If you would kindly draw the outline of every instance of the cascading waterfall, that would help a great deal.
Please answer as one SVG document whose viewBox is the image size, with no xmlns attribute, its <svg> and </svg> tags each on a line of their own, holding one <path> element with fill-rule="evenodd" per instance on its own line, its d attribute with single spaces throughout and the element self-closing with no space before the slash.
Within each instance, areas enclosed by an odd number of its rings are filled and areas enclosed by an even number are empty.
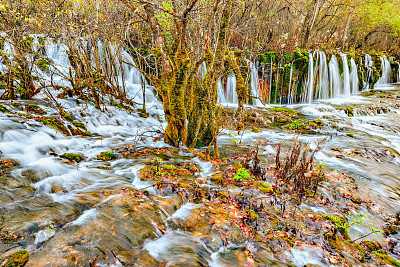
<svg viewBox="0 0 400 267">
<path fill-rule="evenodd" d="M 347 58 L 347 55 L 345 54 L 341 54 L 343 66 L 342 82 L 343 80 L 342 94 L 347 97 L 349 97 L 351 94 L 350 74 Z"/>
<path fill-rule="evenodd" d="M 133 98 L 136 103 L 143 103 L 142 85 L 142 81 L 144 81 L 144 87 L 146 88 L 145 95 L 147 103 L 159 103 L 153 92 L 153 87 L 149 86 L 140 72 L 135 66 L 134 60 L 126 51 L 121 48 L 110 46 L 106 48 L 100 43 L 98 43 L 99 56 L 103 68 L 106 69 L 105 65 L 114 66 L 112 74 L 115 85 L 124 88 L 128 98 Z M 36 76 L 40 77 L 40 81 L 47 85 L 51 84 L 69 87 L 71 86 L 70 82 L 64 77 L 69 75 L 69 68 L 71 67 L 68 56 L 68 47 L 60 41 L 56 42 L 50 38 L 46 38 L 44 41 L 44 51 L 40 51 L 51 63 L 47 71 L 42 70 L 33 64 L 33 72 Z M 4 50 L 12 61 L 13 47 L 9 42 L 5 41 Z M 33 50 L 39 54 L 39 38 L 43 36 L 33 35 Z M 116 60 L 121 56 L 122 62 Z M 2 69 L 5 69 L 4 65 L 0 64 Z M 109 57 L 105 56 L 108 52 Z M 90 63 L 94 66 L 94 62 Z"/>
<path fill-rule="evenodd" d="M 400 83 L 400 63 L 399 62 L 395 62 L 398 64 L 398 70 L 397 83 Z"/>
<path fill-rule="evenodd" d="M 308 75 L 307 88 L 305 92 L 307 94 L 302 98 L 304 99 L 303 102 L 305 102 L 312 103 L 313 99 L 313 95 L 314 79 L 314 62 L 312 53 L 309 53 L 309 62 Z"/>
<path fill-rule="evenodd" d="M 249 62 L 251 71 L 251 92 L 252 96 L 258 97 L 259 99 L 260 95 L 259 94 L 260 90 L 260 86 L 258 74 L 258 70 L 257 66 L 258 62 L 256 64 L 252 62 Z M 258 99 L 254 99 L 254 103 L 256 106 L 261 105 L 262 105 L 261 101 Z"/>
<path fill-rule="evenodd" d="M 321 99 L 325 99 L 329 98 L 329 78 L 327 62 L 326 55 L 323 51 L 319 51 L 319 57 L 320 61 L 319 70 L 319 86 L 318 90 L 319 90 L 318 98 Z"/>
<path fill-rule="evenodd" d="M 339 67 L 338 61 L 336 56 L 334 55 L 333 54 L 331 60 L 329 64 L 330 84 L 330 96 L 333 97 L 334 97 L 340 94 L 341 92 L 341 81 Z"/>
<path fill-rule="evenodd" d="M 314 57 L 311 52 L 309 55 L 308 78 L 305 92 L 302 98 L 302 103 L 312 103 L 313 100 L 318 99 L 324 99 L 333 98 L 341 95 L 348 97 L 352 94 L 356 94 L 358 91 L 358 76 L 357 65 L 353 59 L 351 59 L 351 71 L 349 67 L 346 53 L 341 55 L 343 66 L 343 73 L 340 74 L 338 59 L 333 54 L 328 66 L 326 55 L 323 51 L 317 51 L 313 54 L 316 55 L 316 61 L 314 61 Z M 291 92 L 289 87 L 289 97 Z"/>
<path fill-rule="evenodd" d="M 225 102 L 222 104 L 234 104 L 238 103 L 238 99 L 236 89 L 236 77 L 233 73 L 229 73 L 231 74 L 227 77 L 225 88 Z"/>
<path fill-rule="evenodd" d="M 391 66 L 389 60 L 385 57 L 381 57 L 381 67 L 382 75 L 381 77 L 375 85 L 382 86 L 386 85 L 390 83 L 391 71 Z"/>
<path fill-rule="evenodd" d="M 336 97 L 340 95 L 347 97 L 357 93 L 359 83 L 357 65 L 354 59 L 347 60 L 347 54 L 341 54 L 343 65 L 343 73 L 340 73 L 338 59 L 333 54 L 328 65 L 326 54 L 320 50 L 309 54 L 308 77 L 304 85 L 304 92 L 301 97 L 301 103 L 311 103 L 316 99 L 326 99 Z M 146 83 L 146 79 L 135 66 L 133 58 L 123 49 L 111 46 L 104 46 L 98 42 L 99 55 L 104 68 L 108 65 L 113 65 L 113 83 L 123 88 L 129 98 L 134 98 L 135 102 L 139 103 L 143 102 L 142 88 L 146 88 L 146 103 L 159 102 L 155 96 L 152 87 Z M 69 75 L 70 64 L 67 53 L 69 48 L 60 41 L 56 42 L 47 37 L 44 43 L 44 49 L 40 50 L 39 36 L 34 36 L 34 50 L 48 58 L 52 63 L 46 71 L 34 66 L 34 72 L 47 85 L 53 84 L 64 86 L 71 86 L 69 81 L 64 78 Z M 227 77 L 226 81 L 218 83 L 218 97 L 220 103 L 237 104 L 236 77 L 232 74 Z M 297 84 L 294 77 L 294 66 L 292 61 L 290 68 L 290 76 L 287 84 L 288 88 L 284 88 L 282 83 L 277 82 L 276 85 L 283 86 L 276 90 L 286 91 L 287 96 L 279 96 L 281 101 L 287 97 L 287 103 L 292 104 L 296 101 L 295 92 Z M 268 90 L 270 103 L 278 96 L 273 94 L 274 64 L 271 56 L 271 62 L 263 70 L 262 80 Z M 263 88 L 261 87 L 257 63 L 249 62 L 251 73 L 251 95 L 261 97 Z M 391 79 L 391 66 L 389 61 L 386 57 L 382 57 L 382 76 L 377 83 L 378 86 L 390 83 Z M 363 88 L 369 90 L 373 75 L 373 63 L 371 55 L 365 55 L 366 80 Z M 3 50 L 12 61 L 14 50 L 12 44 L 5 39 Z M 207 67 L 203 65 L 200 72 L 203 78 Z M 262 105 L 260 99 L 254 99 L 253 104 Z M 0 63 L 0 69 L 4 70 L 8 67 Z M 396 79 L 400 83 L 400 69 Z"/>
<path fill-rule="evenodd" d="M 293 89 L 292 85 L 293 71 L 293 63 L 292 61 L 290 72 L 289 89 L 288 100 L 288 104 L 293 104 L 294 102 Z"/>
<path fill-rule="evenodd" d="M 364 86 L 363 90 L 366 90 L 370 89 L 370 86 L 372 82 L 373 76 L 373 72 L 372 68 L 373 66 L 373 62 L 372 57 L 368 54 L 366 54 L 365 57 L 365 66 L 367 70 L 365 82 L 364 80 Z"/>
<path fill-rule="evenodd" d="M 351 62 L 351 67 L 350 78 L 351 92 L 352 94 L 356 94 L 358 91 L 359 87 L 359 83 L 358 74 L 357 65 L 352 57 Z"/>
</svg>

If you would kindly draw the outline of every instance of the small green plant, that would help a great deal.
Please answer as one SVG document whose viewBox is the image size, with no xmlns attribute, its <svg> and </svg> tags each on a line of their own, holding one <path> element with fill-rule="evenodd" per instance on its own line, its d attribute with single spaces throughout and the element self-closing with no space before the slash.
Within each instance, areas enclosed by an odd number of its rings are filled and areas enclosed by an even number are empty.
<svg viewBox="0 0 400 267">
<path fill-rule="evenodd" d="M 160 157 L 156 157 L 150 162 L 153 164 L 159 164 L 163 162 L 163 158 L 162 160 Z"/>
<path fill-rule="evenodd" d="M 261 182 L 258 184 L 258 188 L 261 192 L 266 193 L 273 192 L 273 188 L 267 183 L 265 182 Z"/>
<path fill-rule="evenodd" d="M 115 158 L 115 154 L 111 151 L 104 151 L 106 152 L 101 152 L 97 157 L 98 160 L 108 161 L 113 159 Z"/>
<path fill-rule="evenodd" d="M 244 168 L 239 168 L 241 169 L 238 169 L 234 177 L 232 178 L 235 180 L 249 179 L 251 176 L 250 171 Z"/>
<path fill-rule="evenodd" d="M 111 105 L 117 107 L 118 108 L 122 108 L 120 109 L 124 108 L 119 104 L 116 102 L 112 102 Z"/>
<path fill-rule="evenodd" d="M 239 142 L 239 140 L 235 138 L 233 134 L 231 133 L 229 133 L 229 135 L 232 139 L 231 138 L 231 142 L 237 144 L 235 143 Z"/>
<path fill-rule="evenodd" d="M 325 219 L 330 220 L 336 229 L 339 230 L 346 239 L 349 239 L 348 234 L 349 231 L 351 227 L 356 226 L 364 226 L 368 228 L 371 232 L 370 234 L 363 236 L 358 232 L 355 233 L 360 236 L 362 238 L 364 238 L 373 233 L 383 234 L 384 230 L 376 228 L 374 224 L 365 222 L 365 220 L 369 218 L 367 214 L 357 213 L 359 214 L 349 216 L 346 218 L 343 216 L 338 216 L 325 214 L 324 217 Z"/>
</svg>

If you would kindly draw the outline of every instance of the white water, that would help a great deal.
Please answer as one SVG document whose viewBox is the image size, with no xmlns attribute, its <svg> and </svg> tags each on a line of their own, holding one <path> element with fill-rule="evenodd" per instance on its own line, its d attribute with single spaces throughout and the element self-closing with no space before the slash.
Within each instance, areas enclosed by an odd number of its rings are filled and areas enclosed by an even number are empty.
<svg viewBox="0 0 400 267">
<path fill-rule="evenodd" d="M 313 102 L 313 98 L 314 82 L 314 62 L 312 53 L 309 53 L 309 60 L 308 77 L 306 94 L 304 97 L 304 102 L 311 103 Z"/>
<path fill-rule="evenodd" d="M 126 93 L 127 97 L 138 103 L 143 103 L 143 88 L 145 88 L 146 103 L 153 104 L 158 104 L 160 103 L 153 93 L 154 88 L 148 85 L 138 69 L 136 68 L 132 56 L 123 49 L 112 46 L 108 46 L 106 50 L 101 43 L 97 43 L 98 47 L 102 66 L 102 71 L 107 74 L 106 65 L 111 66 L 115 66 L 111 73 L 112 79 L 110 78 L 107 83 L 121 88 L 122 91 Z M 57 85 L 71 87 L 70 83 L 65 77 L 69 77 L 69 68 L 71 68 L 67 53 L 69 48 L 59 40 L 55 44 L 52 38 L 46 38 L 44 42 L 44 54 L 50 61 L 49 71 L 43 71 L 33 64 L 33 74 L 40 78 L 36 85 L 38 88 L 43 85 L 48 86 L 52 84 Z M 40 47 L 38 35 L 33 35 L 33 51 L 38 52 Z M 5 50 L 11 60 L 13 51 L 12 45 L 5 41 Z M 6 67 L 0 60 L 0 65 L 1 69 L 5 69 Z M 116 59 L 121 57 L 122 63 Z M 145 83 L 142 87 L 142 78 Z M 33 55 L 29 60 L 33 61 Z M 83 40 L 82 44 L 87 44 Z M 94 68 L 94 63 L 92 63 Z"/>
<path fill-rule="evenodd" d="M 292 104 L 294 103 L 294 99 L 293 90 L 294 85 L 292 86 L 293 70 L 293 63 L 292 61 L 290 72 L 289 90 L 288 100 L 288 104 Z"/>
<path fill-rule="evenodd" d="M 373 62 L 372 57 L 368 54 L 366 54 L 365 57 L 365 66 L 367 69 L 366 77 L 364 82 L 364 86 L 363 90 L 366 90 L 370 89 L 371 83 L 370 85 L 373 76 L 373 72 L 372 68 L 373 66 Z"/>
<path fill-rule="evenodd" d="M 359 89 L 359 84 L 358 73 L 357 66 L 353 58 L 351 60 L 351 64 L 350 81 L 351 93 L 356 95 Z"/>
<path fill-rule="evenodd" d="M 260 93 L 260 87 L 258 71 L 258 66 L 257 68 L 258 63 L 254 63 L 249 61 L 251 73 L 251 95 L 257 97 L 255 100 L 254 98 L 254 104 L 257 106 L 261 106 L 262 104 L 260 100 L 258 99 L 260 96 L 259 91 Z"/>
<path fill-rule="evenodd" d="M 320 61 L 319 68 L 319 89 L 318 87 L 319 92 L 318 99 L 325 99 L 329 98 L 329 81 L 328 66 L 326 56 L 324 52 L 320 51 L 318 52 Z"/>
<path fill-rule="evenodd" d="M 375 85 L 375 88 L 385 87 L 389 85 L 390 84 L 391 76 L 391 66 L 389 61 L 385 56 L 380 58 L 381 60 L 381 69 L 382 75 L 381 77 Z"/>
<path fill-rule="evenodd" d="M 358 85 L 359 83 L 357 66 L 353 58 L 351 61 L 351 69 L 349 69 L 347 55 L 345 54 L 341 54 L 343 69 L 343 73 L 340 73 L 339 67 L 339 63 L 336 57 L 333 54 L 328 66 L 325 53 L 321 51 L 317 51 L 313 54 L 316 55 L 316 61 L 310 52 L 309 56 L 308 77 L 305 95 L 304 94 L 302 103 L 307 103 L 311 104 L 314 100 L 325 100 L 331 98 L 341 97 L 348 98 L 353 94 L 358 94 Z"/>
<path fill-rule="evenodd" d="M 331 60 L 329 64 L 330 82 L 330 93 L 331 97 L 339 95 L 341 92 L 341 84 L 339 66 L 338 61 L 335 55 L 332 55 L 332 56 Z"/>
<path fill-rule="evenodd" d="M 343 72 L 342 76 L 343 86 L 342 92 L 345 97 L 349 97 L 351 94 L 350 75 L 350 73 L 346 54 L 341 54 L 343 66 Z"/>
<path fill-rule="evenodd" d="M 400 63 L 398 62 L 397 61 L 398 67 L 398 72 L 397 79 L 397 83 L 400 83 Z"/>
</svg>

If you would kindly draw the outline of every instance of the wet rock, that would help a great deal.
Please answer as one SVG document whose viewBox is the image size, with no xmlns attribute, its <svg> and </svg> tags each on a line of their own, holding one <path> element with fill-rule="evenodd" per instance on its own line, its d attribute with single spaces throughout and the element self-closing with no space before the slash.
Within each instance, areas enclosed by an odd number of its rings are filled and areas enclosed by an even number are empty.
<svg viewBox="0 0 400 267">
<path fill-rule="evenodd" d="M 82 265 L 86 266 L 91 261 L 97 257 L 99 262 L 111 262 L 115 261 L 113 253 L 118 257 L 121 255 L 121 261 L 133 264 L 135 258 L 140 253 L 141 247 L 144 243 L 146 239 L 152 239 L 157 238 L 155 224 L 163 227 L 163 219 L 157 206 L 146 198 L 137 196 L 135 191 L 130 190 L 126 190 L 118 195 L 85 212 L 73 221 L 67 224 L 50 239 L 46 243 L 41 249 L 32 253 L 29 262 L 30 266 L 43 266 L 46 264 L 50 266 L 61 266 Z"/>
</svg>

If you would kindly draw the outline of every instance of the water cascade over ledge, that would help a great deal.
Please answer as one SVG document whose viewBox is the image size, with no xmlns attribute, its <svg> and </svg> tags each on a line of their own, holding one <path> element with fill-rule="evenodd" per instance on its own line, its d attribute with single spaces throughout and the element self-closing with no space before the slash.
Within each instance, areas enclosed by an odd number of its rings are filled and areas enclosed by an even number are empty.
<svg viewBox="0 0 400 267">
<path fill-rule="evenodd" d="M 257 97 L 253 101 L 249 101 L 249 104 L 258 106 L 262 105 L 260 98 L 264 103 L 273 104 L 280 104 L 311 103 L 316 100 L 326 100 L 336 98 L 349 98 L 353 95 L 357 94 L 361 91 L 377 88 L 386 87 L 395 82 L 400 82 L 400 69 L 397 75 L 392 75 L 392 69 L 390 61 L 385 57 L 378 58 L 380 63 L 375 66 L 374 61 L 371 55 L 367 54 L 358 60 L 344 53 L 338 54 L 333 53 L 328 57 L 325 52 L 317 50 L 301 56 L 294 56 L 292 59 L 281 62 L 275 62 L 272 56 L 267 60 L 263 62 L 257 61 L 248 61 L 250 70 L 249 79 L 249 95 Z M 232 72 L 228 77 L 219 84 L 219 99 L 221 104 L 237 104 L 236 85 L 236 78 Z"/>
</svg>

